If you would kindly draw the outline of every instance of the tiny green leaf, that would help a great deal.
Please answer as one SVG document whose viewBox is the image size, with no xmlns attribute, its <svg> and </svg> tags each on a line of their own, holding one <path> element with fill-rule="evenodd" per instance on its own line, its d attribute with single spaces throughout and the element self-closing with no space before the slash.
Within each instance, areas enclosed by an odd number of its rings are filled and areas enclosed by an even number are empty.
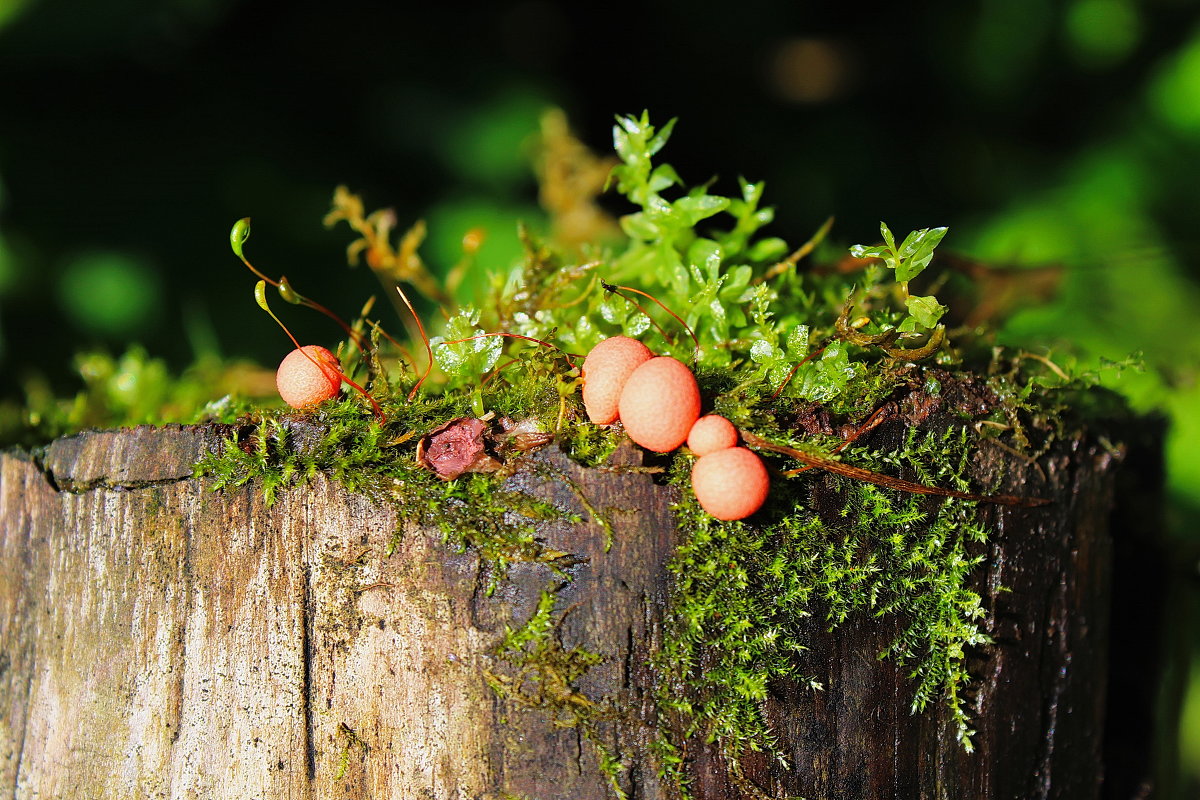
<svg viewBox="0 0 1200 800">
<path fill-rule="evenodd" d="M 881 234 L 887 246 L 892 252 L 896 252 L 896 246 L 894 236 L 889 227 L 885 223 L 881 221 L 880 226 Z"/>
<path fill-rule="evenodd" d="M 946 307 L 942 305 L 932 296 L 910 296 L 905 300 L 909 312 L 916 321 L 926 328 L 934 327 L 946 311 Z"/>
<path fill-rule="evenodd" d="M 649 217 L 656 220 L 671 219 L 677 216 L 675 206 L 657 195 L 653 195 L 647 198 L 646 208 L 646 212 Z"/>
<path fill-rule="evenodd" d="M 723 253 L 722 249 L 717 242 L 705 238 L 699 238 L 692 243 L 688 250 L 687 258 L 691 264 L 702 267 L 709 281 L 714 281 L 718 278 Z"/>
<path fill-rule="evenodd" d="M 673 205 L 681 214 L 686 225 L 691 226 L 726 209 L 730 202 L 728 198 L 713 196 L 703 194 L 696 196 L 687 196 L 679 199 Z"/>
<path fill-rule="evenodd" d="M 630 140 L 629 134 L 619 126 L 614 126 L 613 131 L 614 147 L 619 157 L 624 161 L 628 163 L 634 159 L 634 155 Z"/>
<path fill-rule="evenodd" d="M 760 181 L 753 183 L 746 181 L 744 177 L 739 177 L 738 181 L 742 191 L 743 199 L 747 204 L 756 205 L 761 199 L 765 186 L 764 182 Z"/>
<path fill-rule="evenodd" d="M 859 366 L 849 361 L 844 342 L 832 342 L 826 349 L 821 358 L 807 363 L 797 371 L 791 385 L 791 391 L 803 398 L 817 402 L 824 402 L 836 396 L 857 373 Z"/>
<path fill-rule="evenodd" d="M 898 251 L 901 262 L 897 270 L 896 280 L 902 282 L 907 282 L 924 270 L 932 259 L 934 250 L 948 231 L 946 227 L 930 229 L 924 229 L 910 233 L 905 239 Z"/>
<path fill-rule="evenodd" d="M 726 276 L 726 280 L 722 287 L 721 296 L 725 297 L 732 295 L 736 297 L 740 296 L 741 290 L 748 286 L 753 276 L 753 271 L 749 266 L 741 265 L 730 269 Z"/>
<path fill-rule="evenodd" d="M 647 154 L 652 156 L 658 152 L 666 143 L 670 136 L 677 121 L 677 118 L 672 118 L 651 138 L 646 147 Z"/>
<path fill-rule="evenodd" d="M 603 320 L 611 324 L 618 325 L 622 325 L 628 312 L 629 304 L 620 296 L 614 292 L 606 294 L 601 301 L 599 305 L 599 313 Z"/>
<path fill-rule="evenodd" d="M 683 183 L 674 168 L 669 164 L 661 164 L 653 170 L 649 177 L 648 184 L 651 191 L 657 192 L 675 185 Z"/>
<path fill-rule="evenodd" d="M 230 238 L 230 242 L 233 252 L 240 258 L 244 258 L 243 253 L 243 245 L 250 235 L 250 217 L 239 219 L 231 229 Z"/>
<path fill-rule="evenodd" d="M 787 242 L 779 237 L 772 237 L 755 242 L 748 251 L 747 256 L 753 262 L 764 262 L 777 261 L 787 254 Z"/>
<path fill-rule="evenodd" d="M 885 246 L 878 246 L 870 247 L 863 245 L 852 245 L 849 251 L 854 258 L 886 258 L 890 252 Z"/>
<path fill-rule="evenodd" d="M 750 351 L 751 359 L 756 363 L 764 364 L 769 364 L 779 359 L 780 354 L 777 348 L 770 342 L 764 339 L 757 339 L 751 344 Z"/>
<path fill-rule="evenodd" d="M 808 355 L 810 330 L 808 325 L 795 325 L 788 332 L 786 342 L 786 347 L 789 354 L 792 358 L 802 358 Z"/>
<path fill-rule="evenodd" d="M 661 229 L 659 225 L 649 219 L 645 213 L 638 212 L 633 214 L 626 215 L 620 218 L 620 224 L 623 231 L 631 238 L 646 241 L 652 241 L 661 235 Z"/>
<path fill-rule="evenodd" d="M 631 115 L 617 117 L 618 122 L 621 127 L 630 134 L 636 136 L 643 134 L 646 126 L 645 115 L 644 113 L 643 118 L 640 122 L 638 118 Z"/>
</svg>

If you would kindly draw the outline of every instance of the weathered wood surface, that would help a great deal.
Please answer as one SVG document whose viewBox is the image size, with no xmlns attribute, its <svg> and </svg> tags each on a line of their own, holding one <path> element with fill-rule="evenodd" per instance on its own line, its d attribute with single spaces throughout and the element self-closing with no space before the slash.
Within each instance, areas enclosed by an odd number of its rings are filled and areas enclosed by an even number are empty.
<svg viewBox="0 0 1200 800">
<path fill-rule="evenodd" d="M 580 734 L 494 696 L 481 677 L 504 626 L 524 623 L 554 576 L 543 566 L 520 565 L 492 597 L 472 555 L 451 553 L 436 535 L 323 479 L 286 493 L 268 510 L 256 486 L 213 494 L 207 481 L 189 478 L 196 457 L 220 438 L 217 429 L 165 427 L 85 434 L 54 442 L 40 459 L 11 453 L 0 455 L 0 796 L 18 798 L 481 798 L 604 798 L 610 792 Z M 1042 478 L 996 449 L 980 469 L 1006 468 L 1014 487 L 1027 481 L 1060 500 L 1050 509 L 991 509 L 993 534 L 981 583 L 997 645 L 974 655 L 976 754 L 963 753 L 943 713 L 909 714 L 912 687 L 903 671 L 876 657 L 898 630 L 895 620 L 858 622 L 829 635 L 815 618 L 807 669 L 826 685 L 823 693 L 777 686 L 767 709 L 795 769 L 748 760 L 746 776 L 773 798 L 1099 798 L 1103 771 L 1111 543 L 1108 521 L 1118 460 L 1097 444 L 1082 442 L 1055 455 Z M 548 523 L 542 533 L 550 546 L 582 556 L 561 596 L 563 645 L 583 644 L 608 658 L 582 682 L 589 697 L 610 697 L 634 714 L 600 726 L 600 734 L 629 764 L 621 783 L 632 798 L 669 798 L 643 749 L 653 728 L 648 657 L 660 641 L 673 539 L 672 491 L 643 474 L 582 470 L 551 447 L 534 456 L 574 480 L 616 527 L 614 547 L 604 552 L 605 535 L 565 484 L 523 472 L 510 479 L 584 515 L 583 524 Z M 715 749 L 693 740 L 687 747 L 698 799 L 742 797 Z M 392 556 L 385 552 L 397 524 L 405 533 Z"/>
</svg>

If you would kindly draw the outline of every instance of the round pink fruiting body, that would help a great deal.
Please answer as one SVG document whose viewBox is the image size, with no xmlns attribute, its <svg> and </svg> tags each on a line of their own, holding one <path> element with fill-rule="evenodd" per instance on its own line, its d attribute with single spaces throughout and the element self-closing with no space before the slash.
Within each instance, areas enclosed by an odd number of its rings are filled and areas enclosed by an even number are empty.
<svg viewBox="0 0 1200 800">
<path fill-rule="evenodd" d="M 737 430 L 729 420 L 722 416 L 714 414 L 710 414 L 699 418 L 693 425 L 688 435 L 687 442 L 688 447 L 698 456 L 703 456 L 715 451 L 737 446 L 738 437 Z"/>
<path fill-rule="evenodd" d="M 716 451 L 703 456 L 696 461 L 692 469 L 692 482 L 694 493 L 701 506 L 707 513 L 720 520 L 738 520 L 749 516 L 759 510 L 766 499 L 769 487 L 769 478 L 764 464 L 756 454 L 743 447 L 733 447 Z"/>
<path fill-rule="evenodd" d="M 276 383 L 280 396 L 288 405 L 298 409 L 310 408 L 336 396 L 340 389 L 342 376 L 338 360 L 328 349 L 313 344 L 290 352 L 281 362 L 277 371 Z"/>
<path fill-rule="evenodd" d="M 629 437 L 636 443 L 647 449 L 659 452 L 670 452 L 684 443 L 692 426 L 699 417 L 700 397 L 698 385 L 691 371 L 681 362 L 669 356 L 652 358 L 641 365 L 629 377 L 620 394 L 619 415 Z"/>
<path fill-rule="evenodd" d="M 600 342 L 589 352 L 582 365 L 583 388 L 582 393 L 584 405 L 589 418 L 595 424 L 609 424 L 617 421 L 619 398 L 626 381 L 638 367 L 653 357 L 651 351 L 641 342 L 625 336 L 614 336 Z"/>
</svg>

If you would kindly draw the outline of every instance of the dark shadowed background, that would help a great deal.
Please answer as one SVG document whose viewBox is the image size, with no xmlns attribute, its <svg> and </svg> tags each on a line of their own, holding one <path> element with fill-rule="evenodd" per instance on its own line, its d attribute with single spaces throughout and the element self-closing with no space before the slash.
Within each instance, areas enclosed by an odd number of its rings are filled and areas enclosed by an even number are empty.
<svg viewBox="0 0 1200 800">
<path fill-rule="evenodd" d="M 248 254 L 262 268 L 350 317 L 375 287 L 369 273 L 345 268 L 346 228 L 329 231 L 320 224 L 336 184 L 361 192 L 369 208 L 393 206 L 402 228 L 423 217 L 431 228 L 424 255 L 438 269 L 452 265 L 468 228 L 487 231 L 480 262 L 505 268 L 518 252 L 515 222 L 542 222 L 528 156 L 539 117 L 548 106 L 565 109 L 577 134 L 599 152 L 608 150 L 613 115 L 649 109 L 654 122 L 681 119 L 665 155 L 689 185 L 715 178 L 727 195 L 739 175 L 767 181 L 766 198 L 778 211 L 773 233 L 801 243 L 831 214 L 838 216 L 833 236 L 844 243 L 875 241 L 880 218 L 897 231 L 948 224 L 946 248 L 997 264 L 1068 268 L 1058 300 L 1017 313 L 1005 336 L 1054 355 L 1071 340 L 1086 364 L 1142 352 L 1148 369 L 1108 377 L 1143 410 L 1162 409 L 1173 418 L 1168 455 L 1173 550 L 1183 586 L 1170 631 L 1179 652 L 1197 649 L 1200 476 L 1200 328 L 1200 8 L 1186 0 L 938 0 L 867 12 L 860 4 L 741 1 L 704 14 L 695 2 L 609 3 L 598 10 L 575 4 L 500 1 L 478 10 L 451 3 L 425 4 L 417 17 L 406 4 L 256 2 L 252 0 L 0 0 L 0 398 L 18 404 L 31 388 L 70 394 L 79 386 L 74 354 L 99 348 L 118 355 L 133 341 L 178 370 L 204 353 L 274 364 L 290 346 L 251 298 L 252 278 L 229 251 L 228 231 L 238 217 L 254 217 Z M 1194 657 L 1182 712 L 1165 700 L 1164 729 L 1183 716 L 1181 750 L 1163 755 L 1184 765 L 1176 798 L 1200 794 L 1200 666 Z M 332 340 L 337 334 L 317 315 L 287 317 L 300 339 Z"/>
</svg>

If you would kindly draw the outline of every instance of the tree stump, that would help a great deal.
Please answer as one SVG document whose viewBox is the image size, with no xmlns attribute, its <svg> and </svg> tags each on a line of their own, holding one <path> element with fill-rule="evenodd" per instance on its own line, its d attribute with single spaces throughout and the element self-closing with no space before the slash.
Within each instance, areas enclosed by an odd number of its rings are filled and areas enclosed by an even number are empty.
<svg viewBox="0 0 1200 800">
<path fill-rule="evenodd" d="M 582 732 L 497 695 L 486 683 L 501 633 L 530 619 L 546 586 L 564 581 L 541 564 L 517 564 L 492 595 L 475 555 L 450 551 L 439 535 L 322 477 L 286 492 L 268 509 L 257 486 L 212 493 L 210 480 L 192 478 L 193 463 L 227 434 L 223 427 L 167 427 L 84 433 L 56 441 L 36 455 L 12 452 L 0 457 L 0 793 L 15 798 L 457 798 L 605 798 L 613 794 Z M 1084 798 L 1131 797 L 1146 775 L 1148 731 L 1122 725 L 1121 767 L 1104 783 L 1113 532 L 1108 528 L 1122 457 L 1081 434 L 1034 468 L 998 448 L 979 451 L 980 474 L 1006 469 L 1008 486 L 1056 499 L 1049 508 L 990 508 L 986 564 L 977 573 L 995 643 L 973 654 L 975 753 L 965 753 L 940 707 L 911 714 L 912 686 L 905 670 L 877 657 L 899 630 L 893 618 L 855 620 L 830 633 L 814 615 L 806 667 L 826 689 L 774 686 L 766 711 L 792 768 L 749 757 L 735 776 L 715 746 L 690 738 L 684 752 L 695 798 L 721 800 L 745 796 L 749 784 L 771 798 Z M 519 471 L 509 482 L 579 513 L 584 522 L 548 521 L 539 531 L 549 546 L 575 555 L 560 597 L 562 647 L 583 645 L 605 657 L 580 680 L 579 692 L 628 711 L 598 723 L 593 734 L 625 763 L 617 781 L 631 799 L 670 798 L 646 750 L 655 729 L 650 656 L 661 644 L 676 530 L 671 509 L 675 490 L 646 474 L 581 468 L 552 445 L 532 456 L 545 469 Z M 609 515 L 613 538 L 591 517 L 566 478 Z M 1153 650 L 1137 630 L 1121 629 L 1121 649 Z M 617 452 L 616 463 L 639 464 L 643 455 L 632 447 Z M 1142 447 L 1154 460 L 1154 435 Z M 1152 478 L 1139 495 L 1154 497 Z"/>
</svg>

